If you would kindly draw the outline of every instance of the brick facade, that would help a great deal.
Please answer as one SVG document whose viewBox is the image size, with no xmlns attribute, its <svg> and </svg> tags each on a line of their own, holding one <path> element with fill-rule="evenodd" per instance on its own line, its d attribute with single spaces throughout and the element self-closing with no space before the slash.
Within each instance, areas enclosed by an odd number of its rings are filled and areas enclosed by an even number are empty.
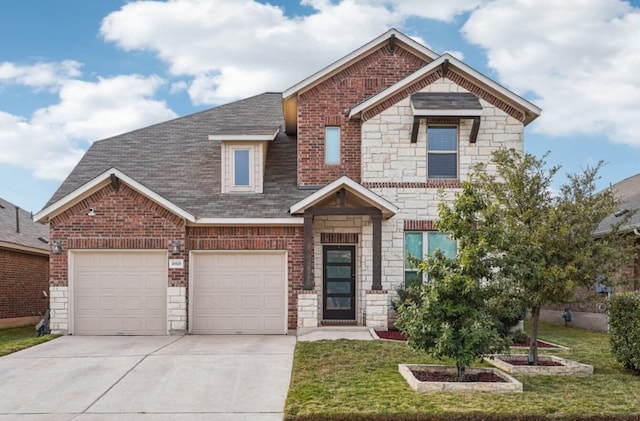
<svg viewBox="0 0 640 421">
<path fill-rule="evenodd" d="M 50 223 L 50 241 L 60 241 L 62 246 L 62 254 L 51 254 L 50 277 L 51 286 L 68 286 L 68 250 L 73 249 L 129 249 L 166 249 L 169 253 L 171 244 L 175 239 L 181 242 L 181 255 L 171 257 L 185 259 L 185 269 L 173 269 L 169 270 L 168 287 L 186 287 L 188 282 L 187 271 L 188 254 L 185 249 L 185 226 L 183 220 L 162 207 L 121 183 L 118 189 L 108 185 L 52 219 Z M 90 208 L 94 209 L 95 216 L 88 215 Z"/>
<path fill-rule="evenodd" d="M 49 256 L 41 255 L 6 249 L 0 249 L 0 287 L 1 291 L 0 298 L 0 319 L 8 319 L 37 316 L 43 315 L 49 305 L 49 298 L 43 298 L 42 291 L 48 292 L 49 264 Z"/>
<path fill-rule="evenodd" d="M 350 121 L 345 118 L 345 111 L 383 90 L 424 66 L 426 62 L 405 50 L 398 47 L 392 49 L 388 45 L 377 50 L 307 91 L 301 94 L 298 100 L 298 168 L 305 169 L 298 172 L 298 185 L 303 186 L 323 186 L 344 175 L 360 182 L 361 164 L 361 123 L 357 121 Z M 341 126 L 341 163 L 337 165 L 326 165 L 324 153 L 325 130 L 326 126 Z"/>
<path fill-rule="evenodd" d="M 68 251 L 80 249 L 104 250 L 117 249 L 127 250 L 140 249 L 165 249 L 170 253 L 171 243 L 176 240 L 180 241 L 181 255 L 168 254 L 171 259 L 184 259 L 184 269 L 169 269 L 167 286 L 172 293 L 168 302 L 176 307 L 175 312 L 187 313 L 184 305 L 188 306 L 189 254 L 190 250 L 286 250 L 288 254 L 288 307 L 288 328 L 295 328 L 297 323 L 297 290 L 301 290 L 302 280 L 302 268 L 303 232 L 302 227 L 187 227 L 182 219 L 122 183 L 117 190 L 110 184 L 51 220 L 51 241 L 61 241 L 63 252 L 58 255 L 52 255 L 50 285 L 53 289 L 68 286 Z M 176 313 L 175 320 L 170 320 L 172 327 L 182 326 L 186 329 L 189 325 Z M 175 291 L 184 291 L 184 299 L 177 296 Z M 90 208 L 94 209 L 95 216 L 88 215 Z"/>
</svg>

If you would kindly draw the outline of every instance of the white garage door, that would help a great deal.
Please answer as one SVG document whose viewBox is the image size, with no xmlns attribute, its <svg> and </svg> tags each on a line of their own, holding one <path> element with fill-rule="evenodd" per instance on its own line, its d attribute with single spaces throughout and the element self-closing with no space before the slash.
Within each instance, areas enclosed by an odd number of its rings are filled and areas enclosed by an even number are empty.
<svg viewBox="0 0 640 421">
<path fill-rule="evenodd" d="M 166 325 L 167 315 L 166 309 L 167 277 L 167 253 L 163 251 L 102 251 L 98 252 L 73 252 L 73 333 L 80 335 L 167 335 Z"/>
<path fill-rule="evenodd" d="M 285 334 L 287 327 L 286 298 L 286 252 L 219 252 L 217 253 L 194 253 L 192 261 L 193 274 L 192 297 L 193 308 L 192 331 L 197 334 Z"/>
</svg>

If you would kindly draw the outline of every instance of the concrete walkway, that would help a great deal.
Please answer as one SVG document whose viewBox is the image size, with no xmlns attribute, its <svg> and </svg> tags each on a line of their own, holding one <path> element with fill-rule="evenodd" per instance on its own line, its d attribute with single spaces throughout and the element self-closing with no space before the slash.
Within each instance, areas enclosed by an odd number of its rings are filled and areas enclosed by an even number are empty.
<svg viewBox="0 0 640 421">
<path fill-rule="evenodd" d="M 248 420 L 264 421 L 281 420 L 291 375 L 291 369 L 296 338 L 292 336 L 202 336 L 162 337 L 89 337 L 65 336 L 43 344 L 0 358 L 0 420 L 38 420 L 51 421 L 74 420 L 227 420 L 231 421 Z"/>
</svg>

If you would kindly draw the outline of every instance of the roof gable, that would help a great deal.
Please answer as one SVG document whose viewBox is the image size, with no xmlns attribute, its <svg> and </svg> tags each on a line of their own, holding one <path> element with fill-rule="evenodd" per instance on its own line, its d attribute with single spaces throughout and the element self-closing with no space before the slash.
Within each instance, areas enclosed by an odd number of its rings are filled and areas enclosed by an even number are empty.
<svg viewBox="0 0 640 421">
<path fill-rule="evenodd" d="M 291 206 L 290 211 L 291 214 L 302 214 L 306 210 L 321 203 L 340 190 L 344 189 L 355 196 L 359 200 L 364 202 L 373 207 L 380 209 L 384 217 L 388 218 L 394 215 L 398 212 L 399 208 L 390 202 L 367 189 L 347 176 L 343 176 L 300 201 Z"/>
<path fill-rule="evenodd" d="M 295 133 L 297 129 L 297 109 L 298 97 L 356 64 L 365 60 L 377 51 L 388 46 L 393 49 L 400 48 L 404 50 L 409 54 L 419 58 L 421 62 L 428 63 L 437 58 L 438 54 L 395 29 L 391 29 L 345 56 L 289 88 L 282 93 L 286 132 L 290 134 Z"/>
<path fill-rule="evenodd" d="M 371 52 L 381 48 L 391 42 L 397 42 L 401 43 L 403 47 L 411 51 L 416 55 L 428 61 L 434 60 L 438 58 L 438 54 L 395 29 L 391 29 L 345 56 L 284 91 L 282 95 L 284 99 L 300 94 L 316 85 L 357 61 L 370 54 Z"/>
<path fill-rule="evenodd" d="M 195 222 L 195 217 L 166 199 L 115 168 L 111 168 L 104 172 L 77 189 L 53 203 L 33 216 L 35 221 L 42 222 L 48 221 L 106 186 L 111 183 L 118 183 L 122 181 L 134 190 L 180 217 L 191 222 Z"/>
<path fill-rule="evenodd" d="M 348 118 L 353 119 L 367 119 L 378 114 L 385 109 L 412 94 L 427 86 L 439 78 L 446 77 L 481 98 L 494 105 L 525 124 L 528 124 L 540 115 L 541 109 L 529 101 L 519 96 L 500 84 L 483 75 L 454 57 L 446 53 L 409 76 L 349 110 Z"/>
</svg>

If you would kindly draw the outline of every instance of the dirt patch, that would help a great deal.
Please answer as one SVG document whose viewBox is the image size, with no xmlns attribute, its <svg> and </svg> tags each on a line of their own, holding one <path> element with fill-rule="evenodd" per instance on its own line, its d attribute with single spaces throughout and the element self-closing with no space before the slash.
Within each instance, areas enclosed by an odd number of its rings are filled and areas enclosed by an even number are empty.
<svg viewBox="0 0 640 421">
<path fill-rule="evenodd" d="M 455 377 L 450 373 L 434 371 L 425 371 L 411 370 L 417 380 L 427 382 L 456 382 Z M 500 383 L 507 382 L 504 379 L 492 373 L 476 373 L 472 374 L 465 374 L 463 382 L 487 382 Z"/>
</svg>

